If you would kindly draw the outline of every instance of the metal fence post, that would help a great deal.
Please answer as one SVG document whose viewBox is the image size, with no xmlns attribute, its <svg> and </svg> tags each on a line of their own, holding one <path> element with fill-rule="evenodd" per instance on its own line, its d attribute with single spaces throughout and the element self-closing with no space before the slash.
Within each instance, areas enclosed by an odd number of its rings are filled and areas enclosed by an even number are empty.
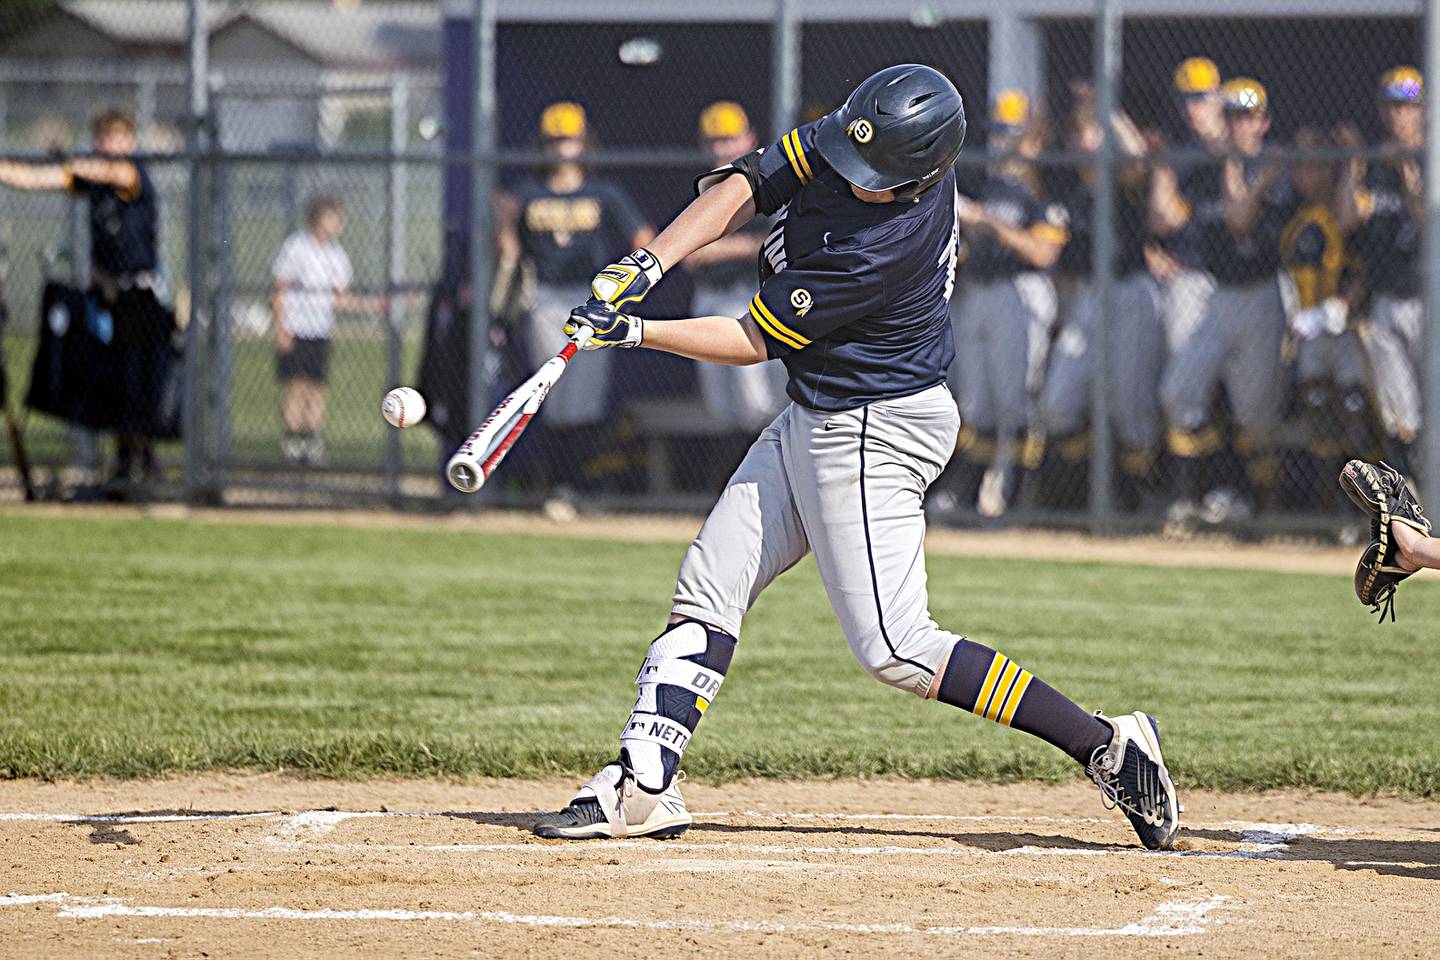
<svg viewBox="0 0 1440 960">
<path fill-rule="evenodd" d="M 390 147 L 395 158 L 389 164 L 386 189 L 386 228 L 387 254 L 385 272 L 387 367 L 387 389 L 401 383 L 401 354 L 403 347 L 401 328 L 403 316 L 398 288 L 405 273 L 405 252 L 406 170 L 398 156 L 406 150 L 408 137 L 409 77 L 399 73 L 393 80 L 390 99 Z M 398 504 L 401 496 L 402 448 L 400 430 L 389 430 L 387 434 L 386 463 L 387 486 L 391 499 Z"/>
<path fill-rule="evenodd" d="M 471 191 L 469 238 L 470 335 L 468 377 L 469 422 L 477 425 L 489 411 L 489 382 L 487 367 L 490 329 L 489 294 L 492 285 L 493 197 L 496 172 L 493 166 L 496 141 L 496 96 L 495 73 L 496 37 L 496 0 L 474 0 L 472 18 L 472 45 L 475 83 L 470 157 Z M 478 507 L 478 498 L 471 498 Z"/>
<path fill-rule="evenodd" d="M 1422 457 L 1424 486 L 1431 501 L 1440 490 L 1440 368 L 1440 97 L 1431 92 L 1426 98 L 1425 195 L 1425 213 L 1422 276 L 1424 285 L 1425 357 L 1422 382 L 1424 389 L 1423 448 Z M 1436 71 L 1440 69 L 1440 12 L 1434 3 L 1428 3 L 1424 20 L 1424 65 L 1427 78 L 1433 83 Z"/>
<path fill-rule="evenodd" d="M 773 25 L 772 64 L 772 131 L 777 140 L 797 124 L 800 113 L 801 79 L 801 25 L 795 0 L 775 0 L 775 21 Z"/>
<path fill-rule="evenodd" d="M 201 448 L 202 419 L 200 415 L 201 383 L 203 368 L 201 353 L 201 331 L 205 323 L 203 286 L 205 281 L 202 181 L 208 117 L 208 42 L 205 19 L 206 0 L 189 0 L 187 17 L 189 117 L 187 130 L 188 204 L 187 243 L 189 302 L 188 322 L 185 331 L 183 426 L 184 466 L 184 490 L 187 501 L 199 499 L 204 481 Z"/>
<path fill-rule="evenodd" d="M 1098 155 L 1094 196 L 1094 240 L 1092 254 L 1093 292 L 1097 315 L 1091 352 L 1093 359 L 1091 385 L 1091 454 L 1089 499 L 1091 531 L 1098 535 L 1109 531 L 1113 518 L 1112 483 L 1112 440 L 1109 407 L 1110 348 L 1113 301 L 1115 135 L 1112 122 L 1118 105 L 1117 90 L 1120 74 L 1122 20 L 1119 0 L 1096 0 L 1095 59 L 1095 81 L 1103 135 Z"/>
</svg>

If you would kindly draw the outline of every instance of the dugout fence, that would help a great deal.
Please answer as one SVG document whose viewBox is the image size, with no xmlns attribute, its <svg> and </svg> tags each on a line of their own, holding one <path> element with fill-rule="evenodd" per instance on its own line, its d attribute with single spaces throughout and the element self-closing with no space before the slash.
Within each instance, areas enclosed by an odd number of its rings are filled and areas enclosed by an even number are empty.
<svg viewBox="0 0 1440 960">
<path fill-rule="evenodd" d="M 159 446 L 159 470 L 124 488 L 105 483 L 113 464 L 109 435 L 24 406 L 38 353 L 58 322 L 40 308 L 47 282 L 83 290 L 92 284 L 86 204 L 63 195 L 0 193 L 9 392 L 43 494 L 289 505 L 394 504 L 417 508 L 704 509 L 782 394 L 773 376 L 719 378 L 685 361 L 639 351 L 611 358 L 588 403 L 541 419 L 480 498 L 460 498 L 442 485 L 439 463 L 541 353 L 587 250 L 615 255 L 684 207 L 694 175 L 752 134 L 761 145 L 833 108 L 859 79 L 890 62 L 926 62 L 948 73 L 965 96 L 971 129 L 957 179 L 969 204 L 952 312 L 961 360 L 950 377 L 967 422 L 955 460 L 929 499 L 937 523 L 1058 524 L 1094 529 L 1281 530 L 1353 535 L 1332 474 L 1344 456 L 1399 458 L 1428 487 L 1440 473 L 1440 338 L 1435 337 L 1437 190 L 1434 140 L 1414 139 L 1405 123 L 1437 124 L 1423 90 L 1439 32 L 1416 0 L 1197 0 L 1026 0 L 1003 4 L 947 0 L 884 8 L 851 0 L 740 0 L 708 6 L 664 0 L 636 9 L 606 4 L 63 0 L 6 13 L 0 53 L 0 153 L 25 162 L 84 153 L 95 111 L 117 106 L 135 115 L 140 155 L 159 195 L 162 270 L 174 312 L 182 439 Z M 323 448 L 297 454 L 285 427 L 273 308 L 278 254 L 321 196 L 341 206 L 351 276 L 330 337 Z M 740 254 L 705 269 L 673 271 L 643 306 L 655 318 L 745 306 L 755 274 Z M 379 396 L 393 384 L 418 384 L 431 400 L 433 427 L 394 432 L 378 416 Z M 557 173 L 545 136 L 578 121 L 556 103 L 580 107 L 586 144 L 579 186 Z M 1268 183 L 1241 224 L 1232 185 Z M 1263 107 L 1269 121 L 1258 148 L 1235 131 Z M 1040 253 L 998 240 L 997 221 L 1040 241 Z"/>
</svg>

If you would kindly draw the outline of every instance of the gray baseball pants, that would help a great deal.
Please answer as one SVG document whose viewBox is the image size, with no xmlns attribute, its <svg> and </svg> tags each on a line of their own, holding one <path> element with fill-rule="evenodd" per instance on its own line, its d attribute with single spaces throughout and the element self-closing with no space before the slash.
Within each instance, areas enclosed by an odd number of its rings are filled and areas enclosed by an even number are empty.
<svg viewBox="0 0 1440 960">
<path fill-rule="evenodd" d="M 1423 336 L 1423 302 L 1418 298 L 1398 298 L 1377 294 L 1373 301 L 1368 329 L 1362 327 L 1362 342 L 1369 357 L 1376 390 L 1377 402 L 1386 433 L 1406 443 L 1413 442 L 1422 425 L 1422 402 L 1419 373 Z"/>
<path fill-rule="evenodd" d="M 1186 339 L 1169 361 L 1161 385 L 1162 403 L 1170 428 L 1194 432 L 1208 423 L 1212 393 L 1217 381 L 1223 382 L 1238 426 L 1262 439 L 1272 435 L 1281 417 L 1285 386 L 1281 374 L 1281 349 L 1286 323 L 1278 282 L 1274 275 L 1249 286 L 1219 285 L 1210 297 L 1199 327 Z"/>
<path fill-rule="evenodd" d="M 1112 313 L 1108 320 L 1110 417 L 1121 447 L 1130 450 L 1149 449 L 1159 438 L 1158 391 L 1165 360 L 1166 342 L 1159 311 L 1159 290 L 1150 274 L 1140 271 L 1114 281 Z M 1077 433 L 1085 425 L 1091 397 L 1091 385 L 1095 363 L 1092 343 L 1100 314 L 1092 285 L 1087 281 L 1078 284 L 1068 298 L 1060 332 L 1051 350 L 1050 365 L 1040 399 L 1040 422 L 1051 437 Z"/>
<path fill-rule="evenodd" d="M 728 483 L 682 562 L 671 612 L 697 619 L 738 638 L 743 618 L 767 585 L 812 551 L 830 601 L 852 653 L 866 671 L 883 682 L 925 697 L 936 671 L 960 637 L 941 629 L 929 614 L 924 552 L 923 496 L 953 453 L 959 425 L 959 414 L 948 388 L 942 383 L 913 396 L 879 401 L 851 411 L 830 414 L 791 403 L 764 429 Z"/>
</svg>

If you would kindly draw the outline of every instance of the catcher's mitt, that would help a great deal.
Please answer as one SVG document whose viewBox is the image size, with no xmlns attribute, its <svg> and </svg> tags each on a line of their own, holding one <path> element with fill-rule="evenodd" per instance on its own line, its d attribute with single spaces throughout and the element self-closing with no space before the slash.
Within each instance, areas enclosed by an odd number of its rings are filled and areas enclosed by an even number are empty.
<svg viewBox="0 0 1440 960">
<path fill-rule="evenodd" d="M 1382 623 L 1387 613 L 1394 622 L 1394 593 L 1397 585 L 1413 573 L 1399 566 L 1397 560 L 1398 549 L 1391 535 L 1391 523 L 1396 522 L 1406 524 L 1426 536 L 1430 535 L 1431 526 L 1415 496 L 1399 472 L 1384 463 L 1372 464 L 1359 460 L 1350 460 L 1339 476 L 1340 486 L 1351 500 L 1371 518 L 1371 539 L 1356 568 L 1355 587 L 1358 598 L 1380 616 Z"/>
</svg>

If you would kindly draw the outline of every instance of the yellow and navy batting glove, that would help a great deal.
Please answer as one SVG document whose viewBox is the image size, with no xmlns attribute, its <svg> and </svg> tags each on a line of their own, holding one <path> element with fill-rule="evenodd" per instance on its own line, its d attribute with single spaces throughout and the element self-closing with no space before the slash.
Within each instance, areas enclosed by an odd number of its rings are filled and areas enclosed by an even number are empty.
<svg viewBox="0 0 1440 960">
<path fill-rule="evenodd" d="M 587 325 L 594 329 L 590 338 L 582 347 L 585 351 L 615 347 L 632 348 L 640 345 L 643 338 L 643 319 L 622 313 L 605 303 L 596 300 L 592 300 L 574 309 L 565 324 L 564 330 L 566 337 L 573 337 L 581 325 Z"/>
<path fill-rule="evenodd" d="M 610 304 L 617 308 L 629 303 L 639 302 L 663 276 L 663 269 L 657 259 L 647 250 L 642 248 L 600 270 L 592 280 L 591 288 L 594 299 Z"/>
</svg>

